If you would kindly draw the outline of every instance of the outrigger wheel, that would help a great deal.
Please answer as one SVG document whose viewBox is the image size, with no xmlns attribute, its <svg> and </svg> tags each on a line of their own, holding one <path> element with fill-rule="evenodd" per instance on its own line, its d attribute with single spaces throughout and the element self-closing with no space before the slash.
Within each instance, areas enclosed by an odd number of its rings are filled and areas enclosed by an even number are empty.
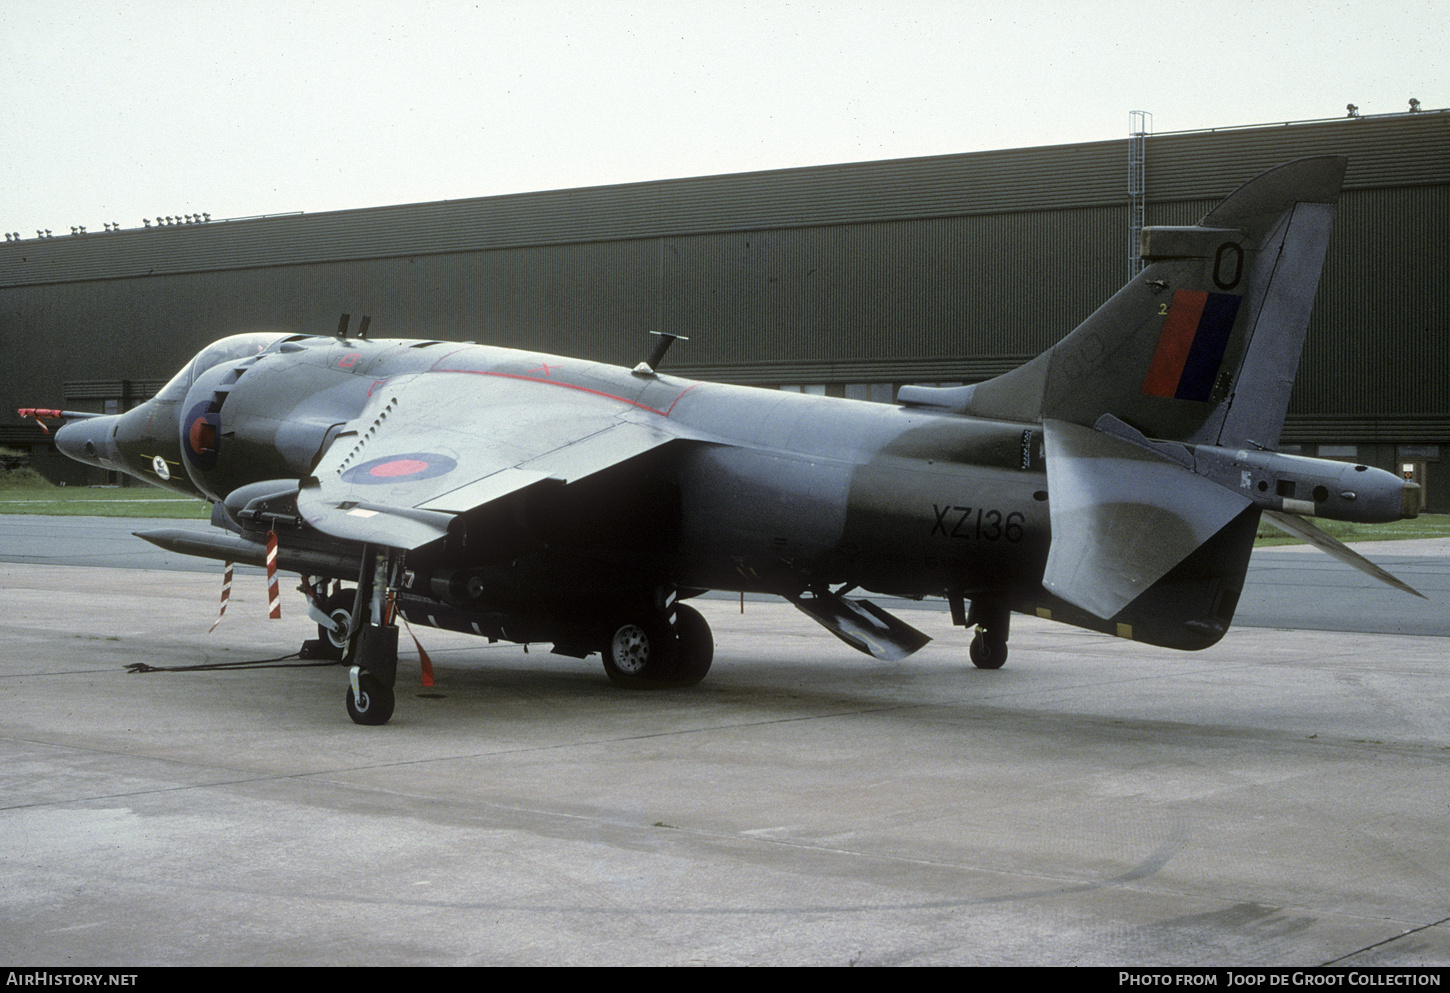
<svg viewBox="0 0 1450 993">
<path fill-rule="evenodd" d="M 966 618 L 967 625 L 975 625 L 977 631 L 969 647 L 969 657 L 977 668 L 992 670 L 1001 668 L 1007 659 L 1008 651 L 1007 641 L 1010 624 L 1010 609 L 1002 605 L 973 602 Z"/>
<path fill-rule="evenodd" d="M 969 652 L 970 659 L 977 668 L 986 669 L 1000 669 L 1004 664 L 1008 654 L 1007 642 L 989 636 L 987 631 L 979 631 L 970 643 Z"/>
<path fill-rule="evenodd" d="M 347 634 L 350 628 L 352 611 L 355 603 L 355 590 L 344 589 L 325 598 L 318 605 L 320 610 L 330 618 L 342 630 L 335 630 L 318 624 L 319 657 L 338 660 L 343 659 L 347 643 Z"/>
<path fill-rule="evenodd" d="M 632 689 L 656 689 L 695 686 L 707 676 L 713 657 L 713 640 L 707 623 L 695 608 L 677 603 L 673 627 L 663 614 L 628 616 L 608 627 L 600 649 L 606 673 L 615 686 Z"/>
</svg>

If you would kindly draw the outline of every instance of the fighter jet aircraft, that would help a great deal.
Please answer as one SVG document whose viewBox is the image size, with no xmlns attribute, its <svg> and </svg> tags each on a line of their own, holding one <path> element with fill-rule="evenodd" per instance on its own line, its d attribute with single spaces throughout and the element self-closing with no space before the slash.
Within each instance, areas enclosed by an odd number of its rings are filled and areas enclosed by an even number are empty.
<svg viewBox="0 0 1450 993">
<path fill-rule="evenodd" d="M 1389 583 L 1409 589 L 1301 517 L 1386 522 L 1417 514 L 1415 486 L 1377 468 L 1275 453 L 1347 163 L 1336 156 L 1293 161 L 1249 181 L 1193 226 L 1145 228 L 1141 239 L 1146 268 L 1055 347 L 1010 374 L 963 388 L 902 387 L 895 406 L 692 381 L 660 372 L 661 348 L 633 369 L 526 351 L 434 340 L 371 340 L 345 317 L 335 335 L 248 334 L 224 339 L 204 350 L 149 402 L 111 417 L 39 411 L 65 420 L 55 439 L 65 455 L 212 501 L 215 535 L 165 529 L 140 536 L 171 550 L 261 565 L 272 532 L 281 568 L 298 573 L 321 635 L 313 650 L 338 652 L 352 665 L 345 706 L 355 722 L 381 725 L 393 714 L 398 619 L 602 659 L 610 680 L 630 688 L 694 685 L 708 673 L 713 636 L 687 599 L 710 589 L 781 595 L 850 645 L 881 659 L 905 658 L 929 639 L 853 590 L 945 601 L 954 623 L 976 629 L 968 654 L 983 669 L 1003 665 L 1013 611 L 1173 649 L 1200 650 L 1220 640 L 1232 621 L 1261 515 Z"/>
</svg>

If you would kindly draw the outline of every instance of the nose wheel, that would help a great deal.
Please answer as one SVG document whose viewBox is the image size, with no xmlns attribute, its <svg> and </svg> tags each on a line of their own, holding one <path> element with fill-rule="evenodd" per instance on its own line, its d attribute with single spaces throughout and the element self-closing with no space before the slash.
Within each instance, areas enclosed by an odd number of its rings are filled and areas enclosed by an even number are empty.
<svg viewBox="0 0 1450 993">
<path fill-rule="evenodd" d="M 403 553 L 395 549 L 365 545 L 358 584 L 352 604 L 345 610 L 330 601 L 318 622 L 326 620 L 332 631 L 326 642 L 345 645 L 342 656 L 352 663 L 345 698 L 346 713 L 355 724 L 376 726 L 387 723 L 393 715 L 395 704 L 393 688 L 396 679 L 398 631 L 394 618 L 392 592 L 397 586 L 403 563 Z M 354 603 L 357 615 L 349 618 Z M 351 624 L 340 623 L 346 618 Z"/>
<path fill-rule="evenodd" d="M 345 705 L 349 716 L 356 724 L 374 726 L 386 724 L 392 716 L 395 705 L 395 697 L 393 691 L 372 675 L 354 667 L 350 670 L 350 679 L 345 698 Z"/>
</svg>

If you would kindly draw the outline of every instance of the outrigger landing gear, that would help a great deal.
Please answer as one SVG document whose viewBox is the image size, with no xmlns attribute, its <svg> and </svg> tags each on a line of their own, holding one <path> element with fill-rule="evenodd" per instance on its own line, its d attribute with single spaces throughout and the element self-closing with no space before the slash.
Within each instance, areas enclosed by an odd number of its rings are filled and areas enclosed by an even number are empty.
<svg viewBox="0 0 1450 993">
<path fill-rule="evenodd" d="M 353 611 L 356 605 L 356 590 L 337 587 L 329 594 L 326 581 L 305 577 L 301 588 L 308 602 L 310 616 L 317 621 L 318 638 L 304 642 L 299 653 L 301 658 L 339 660 L 343 658 L 352 629 Z"/>
<path fill-rule="evenodd" d="M 656 689 L 694 686 L 706 677 L 713 659 L 713 639 L 706 621 L 696 610 L 687 605 L 676 603 L 672 594 L 664 610 L 645 609 L 623 614 L 605 627 L 599 650 L 609 679 L 616 686 L 632 689 Z"/>
<path fill-rule="evenodd" d="M 1010 610 L 1004 606 L 974 601 L 968 614 L 967 623 L 976 625 L 976 633 L 970 646 L 969 654 L 974 666 L 983 669 L 1000 669 L 1005 662 L 1008 654 L 1007 644 L 1010 622 Z"/>
<path fill-rule="evenodd" d="M 1008 656 L 1007 642 L 1010 624 L 1010 610 L 1003 605 L 976 601 L 972 601 L 968 610 L 961 595 L 948 597 L 953 623 L 959 626 L 975 626 L 975 635 L 970 645 L 969 656 L 976 667 L 983 669 L 997 669 L 1002 667 Z"/>
</svg>

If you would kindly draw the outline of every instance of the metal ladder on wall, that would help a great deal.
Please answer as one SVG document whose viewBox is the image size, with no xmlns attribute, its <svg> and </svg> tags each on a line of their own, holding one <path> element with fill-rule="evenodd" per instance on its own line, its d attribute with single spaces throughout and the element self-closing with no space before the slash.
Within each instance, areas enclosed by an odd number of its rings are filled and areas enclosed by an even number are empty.
<svg viewBox="0 0 1450 993">
<path fill-rule="evenodd" d="M 1130 112 L 1130 122 L 1128 168 L 1128 188 L 1130 203 L 1129 276 L 1134 277 L 1144 268 L 1141 253 L 1141 232 L 1145 222 L 1146 180 L 1145 175 L 1146 139 L 1151 129 L 1151 114 L 1145 111 L 1135 110 Z"/>
</svg>

